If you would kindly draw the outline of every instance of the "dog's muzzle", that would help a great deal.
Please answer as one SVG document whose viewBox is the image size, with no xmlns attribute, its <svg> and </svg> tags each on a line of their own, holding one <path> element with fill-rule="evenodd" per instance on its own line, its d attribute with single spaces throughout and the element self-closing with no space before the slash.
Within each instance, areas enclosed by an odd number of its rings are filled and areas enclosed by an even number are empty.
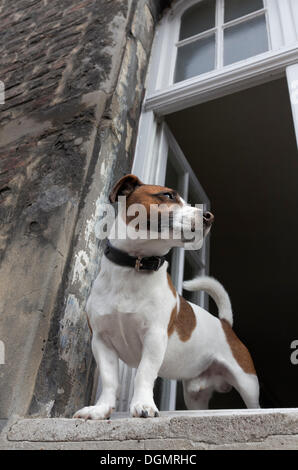
<svg viewBox="0 0 298 470">
<path fill-rule="evenodd" d="M 206 227 L 210 227 L 212 224 L 214 220 L 214 215 L 210 212 L 205 212 L 203 215 L 203 223 Z"/>
</svg>

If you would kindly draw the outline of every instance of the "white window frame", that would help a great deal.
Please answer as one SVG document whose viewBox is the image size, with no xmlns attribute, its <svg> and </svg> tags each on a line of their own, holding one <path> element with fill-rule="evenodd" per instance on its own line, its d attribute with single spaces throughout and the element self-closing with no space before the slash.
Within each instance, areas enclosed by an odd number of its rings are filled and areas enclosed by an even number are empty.
<svg viewBox="0 0 298 470">
<path fill-rule="evenodd" d="M 156 158 L 152 159 L 152 164 L 149 168 L 142 164 L 138 169 L 134 164 L 132 172 L 136 174 L 144 181 L 160 185 L 165 185 L 167 163 L 170 147 L 174 158 L 173 165 L 179 168 L 179 191 L 182 197 L 187 200 L 190 190 L 193 191 L 194 196 L 198 202 L 203 200 L 206 205 L 206 210 L 210 210 L 210 202 L 207 195 L 202 187 L 173 135 L 165 122 L 161 122 L 156 128 L 156 148 L 158 148 Z M 175 250 L 172 260 L 171 273 L 173 281 L 178 293 L 182 295 L 182 289 L 185 255 L 190 258 L 190 263 L 196 264 L 201 270 L 202 275 L 207 275 L 209 272 L 209 237 L 207 237 L 199 253 L 189 251 L 187 255 L 181 247 Z M 121 391 L 117 401 L 117 411 L 122 412 L 128 410 L 129 403 L 132 397 L 136 369 L 132 369 L 127 366 L 121 361 L 119 361 Z M 169 410 L 171 411 L 176 409 L 176 400 L 177 380 L 172 380 L 162 379 L 160 410 Z M 204 292 L 198 293 L 197 303 L 207 309 L 208 303 L 208 297 Z"/>
<path fill-rule="evenodd" d="M 214 35 L 215 37 L 215 62 L 213 71 L 222 69 L 224 66 L 224 31 L 229 28 L 249 21 L 260 16 L 265 16 L 268 45 L 269 52 L 272 48 L 268 14 L 267 1 L 263 0 L 264 4 L 263 8 L 226 22 L 224 20 L 224 0 L 216 0 L 215 10 L 215 26 L 212 28 L 182 40 L 179 40 L 180 30 L 180 26 L 183 14 L 190 8 L 190 4 L 187 1 L 180 5 L 182 8 L 178 15 L 175 15 L 175 25 L 173 28 L 173 33 L 175 38 L 173 51 L 169 71 L 169 84 L 174 83 L 174 78 L 178 51 L 179 47 L 199 41 L 201 39 Z M 204 0 L 195 0 L 191 2 L 191 6 L 196 5 Z"/>
<path fill-rule="evenodd" d="M 249 58 L 211 71 L 174 84 L 173 79 L 176 60 L 176 45 L 179 35 L 181 17 L 186 10 L 201 0 L 180 0 L 175 2 L 169 12 L 162 20 L 157 28 L 151 56 L 150 70 L 147 79 L 147 92 L 144 104 L 145 111 L 151 111 L 160 116 L 167 114 L 216 98 L 281 77 L 285 72 L 287 67 L 298 62 L 298 52 L 297 48 L 298 34 L 298 6 L 296 0 L 264 0 L 267 21 L 270 50 L 264 53 Z"/>
<path fill-rule="evenodd" d="M 287 74 L 287 78 L 290 96 L 290 100 L 292 108 L 292 111 L 297 143 L 298 141 L 298 63 L 287 68 L 286 72 Z"/>
<path fill-rule="evenodd" d="M 170 10 L 163 18 L 157 28 L 153 45 L 146 83 L 147 90 L 139 123 L 138 136 L 132 171 L 146 183 L 158 184 L 164 177 L 166 168 L 165 149 L 167 142 L 162 122 L 165 115 L 271 81 L 282 77 L 287 76 L 292 107 L 294 124 L 298 142 L 298 8 L 298 0 L 265 0 L 265 4 L 271 49 L 267 52 L 250 58 L 174 84 L 172 83 L 176 57 L 173 51 L 180 25 L 180 18 L 184 11 L 201 0 L 176 0 Z M 134 375 L 134 370 L 130 376 L 123 365 L 122 375 L 127 379 L 123 397 L 123 403 L 127 404 L 127 393 L 131 394 L 131 386 Z M 173 391 L 168 394 L 172 397 L 169 409 L 173 408 Z"/>
<path fill-rule="evenodd" d="M 157 154 L 157 162 L 154 166 L 155 170 L 154 184 L 165 185 L 167 163 L 169 156 L 169 148 L 172 151 L 173 165 L 179 169 L 179 176 L 178 189 L 181 196 L 187 201 L 191 190 L 195 198 L 199 202 L 204 201 L 206 210 L 210 210 L 210 202 L 206 193 L 197 178 L 172 133 L 165 122 L 161 122 L 159 126 L 158 133 L 159 150 Z M 201 269 L 201 274 L 205 275 L 209 274 L 209 237 L 207 237 L 199 253 L 190 251 L 186 254 L 184 249 L 180 248 L 176 248 L 173 254 L 171 265 L 171 276 L 178 293 L 182 295 L 182 288 L 185 258 L 188 255 L 190 263 L 195 264 Z M 176 409 L 176 402 L 177 380 L 172 380 L 162 379 L 160 411 L 168 410 L 172 411 Z M 208 297 L 203 291 L 197 295 L 197 303 L 206 308 L 208 307 Z"/>
<path fill-rule="evenodd" d="M 147 92 L 144 100 L 142 113 L 140 118 L 138 136 L 134 161 L 132 171 L 136 174 L 145 182 L 155 184 L 163 184 L 166 168 L 167 142 L 166 131 L 167 127 L 163 123 L 163 116 L 183 109 L 218 98 L 286 76 L 288 81 L 289 91 L 293 113 L 294 125 L 298 143 L 298 0 L 264 0 L 264 10 L 259 10 L 253 14 L 243 16 L 241 20 L 260 13 L 266 11 L 270 51 L 193 78 L 169 85 L 173 78 L 174 69 L 176 60 L 175 46 L 180 30 L 181 17 L 186 10 L 202 0 L 176 0 L 170 10 L 161 21 L 157 29 L 153 46 L 146 83 Z M 223 9 L 223 0 L 217 0 L 217 8 Z"/>
<path fill-rule="evenodd" d="M 173 52 L 175 37 L 174 32 L 179 30 L 181 17 L 184 11 L 201 0 L 180 0 L 175 2 L 169 12 L 164 16 L 156 30 L 146 82 L 146 93 L 139 125 L 138 136 L 133 167 L 133 171 L 146 182 L 157 183 L 163 142 L 160 130 L 160 123 L 165 115 L 271 81 L 282 77 L 291 74 L 291 83 L 298 79 L 298 72 L 294 64 L 298 64 L 298 0 L 265 0 L 271 48 L 268 52 L 250 58 L 212 71 L 174 84 L 170 84 L 170 73 L 174 66 L 175 60 Z M 298 116 L 293 105 L 294 123 L 298 138 Z M 291 97 L 293 93 L 289 83 L 289 90 Z"/>
<path fill-rule="evenodd" d="M 205 191 L 199 182 L 196 176 L 188 162 L 175 138 L 165 122 L 162 125 L 162 132 L 165 142 L 163 151 L 164 151 L 163 159 L 167 162 L 169 150 L 171 148 L 175 161 L 171 162 L 180 169 L 180 183 L 181 189 L 179 189 L 181 195 L 187 202 L 190 191 L 193 191 L 197 204 L 204 200 L 205 210 L 210 210 L 210 201 Z M 185 250 L 183 249 L 176 250 L 178 256 L 174 258 L 173 281 L 179 294 L 182 295 L 182 290 Z M 198 254 L 197 252 L 188 252 L 193 261 L 196 260 L 198 265 L 202 271 L 202 275 L 205 275 L 209 273 L 209 238 L 207 238 Z M 203 306 L 207 306 L 207 300 L 204 294 L 200 298 L 200 304 Z M 165 172 L 160 180 L 159 184 L 164 185 L 165 177 Z"/>
</svg>

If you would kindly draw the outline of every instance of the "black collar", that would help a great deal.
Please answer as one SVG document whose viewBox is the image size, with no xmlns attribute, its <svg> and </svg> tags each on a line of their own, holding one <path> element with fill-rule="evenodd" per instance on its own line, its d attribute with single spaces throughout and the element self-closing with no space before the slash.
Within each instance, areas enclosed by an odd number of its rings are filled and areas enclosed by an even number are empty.
<svg viewBox="0 0 298 470">
<path fill-rule="evenodd" d="M 125 252 L 116 248 L 112 246 L 108 239 L 104 252 L 105 256 L 111 261 L 121 266 L 132 267 L 139 271 L 144 271 L 142 270 L 151 271 L 158 271 L 160 267 L 164 264 L 165 260 L 164 256 L 138 257 L 131 256 Z"/>
</svg>

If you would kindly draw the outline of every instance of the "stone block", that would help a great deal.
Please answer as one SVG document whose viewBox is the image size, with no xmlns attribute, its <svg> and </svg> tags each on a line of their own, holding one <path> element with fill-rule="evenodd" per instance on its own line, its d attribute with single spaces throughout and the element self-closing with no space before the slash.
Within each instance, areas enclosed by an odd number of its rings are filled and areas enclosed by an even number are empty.
<svg viewBox="0 0 298 470">
<path fill-rule="evenodd" d="M 151 49 L 152 39 L 153 41 L 154 21 L 152 15 L 147 3 L 147 0 L 139 0 L 136 11 L 133 20 L 131 30 L 133 36 L 141 42 L 143 47 L 147 54 L 149 54 Z"/>
<path fill-rule="evenodd" d="M 21 419 L 10 426 L 7 436 L 8 444 L 26 442 L 43 444 L 44 443 L 75 443 L 79 446 L 91 445 L 93 449 L 96 443 L 103 448 L 116 448 L 123 449 L 125 443 L 133 448 L 141 448 L 154 450 L 179 449 L 266 449 L 291 448 L 295 450 L 298 446 L 298 435 L 297 410 L 283 410 L 285 411 L 263 410 L 233 410 L 228 412 L 214 411 L 162 413 L 162 417 L 151 419 L 128 418 L 99 421 L 88 421 L 69 419 Z"/>
</svg>

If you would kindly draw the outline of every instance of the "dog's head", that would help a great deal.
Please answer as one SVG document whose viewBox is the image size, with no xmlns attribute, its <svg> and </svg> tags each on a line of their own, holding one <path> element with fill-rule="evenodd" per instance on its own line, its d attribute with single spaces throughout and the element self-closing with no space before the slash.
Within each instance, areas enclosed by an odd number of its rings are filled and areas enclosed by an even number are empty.
<svg viewBox="0 0 298 470">
<path fill-rule="evenodd" d="M 125 198 L 126 208 L 125 220 L 126 224 L 133 224 L 137 216 L 139 225 L 141 220 L 140 215 L 144 218 L 142 228 L 147 232 L 154 233 L 158 233 L 160 238 L 168 230 L 170 246 L 184 246 L 193 242 L 198 230 L 201 230 L 201 238 L 206 236 L 210 229 L 214 219 L 213 213 L 207 212 L 203 212 L 201 208 L 190 206 L 184 201 L 175 189 L 156 185 L 151 185 L 142 183 L 137 176 L 130 174 L 121 178 L 114 186 L 109 197 L 111 204 L 119 201 L 121 195 L 124 200 Z"/>
</svg>

